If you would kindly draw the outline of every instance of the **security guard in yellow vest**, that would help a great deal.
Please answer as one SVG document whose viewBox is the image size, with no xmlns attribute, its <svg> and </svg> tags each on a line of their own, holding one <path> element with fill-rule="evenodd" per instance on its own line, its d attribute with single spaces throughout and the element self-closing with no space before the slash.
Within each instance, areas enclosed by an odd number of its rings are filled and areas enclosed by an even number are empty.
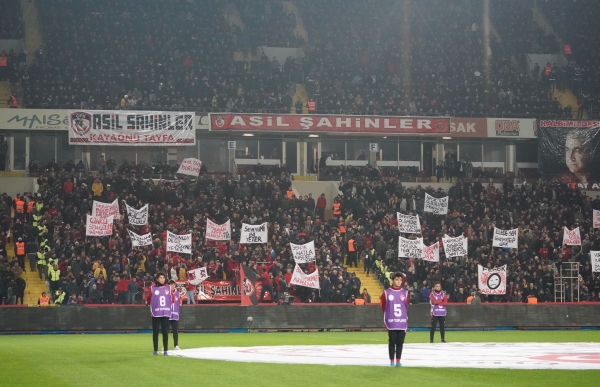
<svg viewBox="0 0 600 387">
<path fill-rule="evenodd" d="M 45 280 L 47 279 L 47 263 L 46 259 L 45 254 L 42 248 L 41 247 L 37 253 L 37 266 L 38 270 L 39 278 Z"/>
<path fill-rule="evenodd" d="M 38 228 L 38 226 L 42 218 L 42 216 L 36 208 L 33 213 L 33 221 L 32 223 L 33 227 Z"/>
<path fill-rule="evenodd" d="M 59 287 L 60 276 L 60 272 L 57 267 L 56 264 L 48 267 L 48 277 L 50 288 L 51 293 L 54 293 Z"/>
<path fill-rule="evenodd" d="M 54 303 L 56 307 L 57 306 L 61 305 L 64 301 L 66 294 L 60 289 L 58 289 L 56 293 L 56 298 Z"/>
</svg>

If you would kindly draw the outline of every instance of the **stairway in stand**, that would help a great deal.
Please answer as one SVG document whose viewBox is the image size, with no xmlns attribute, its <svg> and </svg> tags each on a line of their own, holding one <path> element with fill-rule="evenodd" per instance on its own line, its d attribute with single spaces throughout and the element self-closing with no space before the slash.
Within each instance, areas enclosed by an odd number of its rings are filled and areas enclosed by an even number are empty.
<svg viewBox="0 0 600 387">
<path fill-rule="evenodd" d="M 352 267 L 347 267 L 349 273 L 355 273 L 357 277 L 361 280 L 361 286 L 360 293 L 365 288 L 367 288 L 369 295 L 370 293 L 372 303 L 379 303 L 379 298 L 384 290 L 372 272 L 368 276 L 364 271 L 364 267 L 361 259 L 358 264 L 358 268 Z"/>
<path fill-rule="evenodd" d="M 26 285 L 24 297 L 24 304 L 31 306 L 37 305 L 38 298 L 40 297 L 42 292 L 48 292 L 46 283 L 44 280 L 40 280 L 37 271 L 31 272 L 28 259 L 26 257 L 25 264 L 26 272 L 23 272 L 22 277 L 25 281 Z M 6 246 L 7 255 L 10 262 L 15 255 L 14 249 L 14 245 L 11 236 L 11 241 Z"/>
<path fill-rule="evenodd" d="M 11 95 L 11 86 L 9 81 L 0 81 L 0 108 L 8 108 L 7 102 L 9 98 Z"/>
</svg>

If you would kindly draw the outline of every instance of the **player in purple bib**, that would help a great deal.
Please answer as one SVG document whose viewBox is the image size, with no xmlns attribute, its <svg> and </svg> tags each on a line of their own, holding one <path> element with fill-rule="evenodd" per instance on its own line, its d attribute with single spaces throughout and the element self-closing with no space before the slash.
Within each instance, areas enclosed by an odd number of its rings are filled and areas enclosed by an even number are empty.
<svg viewBox="0 0 600 387">
<path fill-rule="evenodd" d="M 384 316 L 384 322 L 388 330 L 390 366 L 400 367 L 402 351 L 408 325 L 408 318 L 407 314 L 409 301 L 408 292 L 402 288 L 404 277 L 403 273 L 397 272 L 392 275 L 392 286 L 384 291 L 380 298 L 381 306 Z"/>
<path fill-rule="evenodd" d="M 174 346 L 174 350 L 181 350 L 178 346 L 178 328 L 179 312 L 181 303 L 180 294 L 176 289 L 176 282 L 170 279 L 169 284 L 171 288 L 172 300 L 172 305 L 170 319 L 170 323 L 173 335 Z"/>
<path fill-rule="evenodd" d="M 166 277 L 164 273 L 157 273 L 155 284 L 151 286 L 150 293 L 147 298 L 146 301 L 150 306 L 152 318 L 154 355 L 158 355 L 158 340 L 159 332 L 162 331 L 164 355 L 168 355 L 167 349 L 168 347 L 168 341 L 169 321 L 172 311 L 172 294 L 171 287 L 166 284 Z"/>
<path fill-rule="evenodd" d="M 441 338 L 442 343 L 445 343 L 445 321 L 446 311 L 447 297 L 445 293 L 441 291 L 441 283 L 437 281 L 434 285 L 434 291 L 430 294 L 431 316 L 430 343 L 433 343 L 437 324 L 439 321 Z"/>
</svg>

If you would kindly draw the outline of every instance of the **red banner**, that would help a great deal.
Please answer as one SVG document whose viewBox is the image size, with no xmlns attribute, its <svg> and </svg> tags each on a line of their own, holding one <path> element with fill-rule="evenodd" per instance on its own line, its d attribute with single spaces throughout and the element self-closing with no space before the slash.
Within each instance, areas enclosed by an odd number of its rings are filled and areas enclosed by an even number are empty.
<svg viewBox="0 0 600 387">
<path fill-rule="evenodd" d="M 210 114 L 210 129 L 216 131 L 225 130 L 248 131 L 292 131 L 315 132 L 337 132 L 414 134 L 438 136 L 450 134 L 450 118 L 375 116 L 313 115 L 280 115 L 258 114 Z"/>
<path fill-rule="evenodd" d="M 232 282 L 233 281 L 205 281 L 195 287 L 195 300 L 200 301 L 234 301 L 241 302 L 240 287 L 239 282 L 234 288 Z M 186 281 L 176 281 L 176 289 L 180 292 L 183 303 L 187 301 L 188 296 L 186 287 L 187 283 Z M 258 281 L 255 285 L 256 294 L 258 299 L 262 290 L 262 284 Z M 265 293 L 264 300 L 270 301 L 272 298 L 269 293 Z"/>
</svg>

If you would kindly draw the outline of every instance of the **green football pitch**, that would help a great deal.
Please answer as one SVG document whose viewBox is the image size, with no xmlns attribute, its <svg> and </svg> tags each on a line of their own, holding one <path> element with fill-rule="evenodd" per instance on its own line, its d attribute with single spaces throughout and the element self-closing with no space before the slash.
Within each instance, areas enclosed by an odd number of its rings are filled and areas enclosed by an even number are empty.
<svg viewBox="0 0 600 387">
<path fill-rule="evenodd" d="M 489 386 L 600 386 L 600 371 L 529 370 L 444 368 L 404 368 L 246 363 L 200 360 L 174 357 L 152 356 L 151 334 L 72 334 L 68 335 L 24 335 L 0 336 L 0 384 L 4 386 L 155 386 L 159 385 L 182 386 L 311 386 L 440 386 L 444 387 Z M 296 332 L 292 333 L 180 333 L 180 344 L 183 349 L 204 347 L 237 346 L 315 345 L 386 344 L 386 332 Z M 452 331 L 447 333 L 447 340 L 453 342 L 596 342 L 600 347 L 600 331 Z M 428 343 L 428 332 L 408 332 L 406 343 Z"/>
</svg>

